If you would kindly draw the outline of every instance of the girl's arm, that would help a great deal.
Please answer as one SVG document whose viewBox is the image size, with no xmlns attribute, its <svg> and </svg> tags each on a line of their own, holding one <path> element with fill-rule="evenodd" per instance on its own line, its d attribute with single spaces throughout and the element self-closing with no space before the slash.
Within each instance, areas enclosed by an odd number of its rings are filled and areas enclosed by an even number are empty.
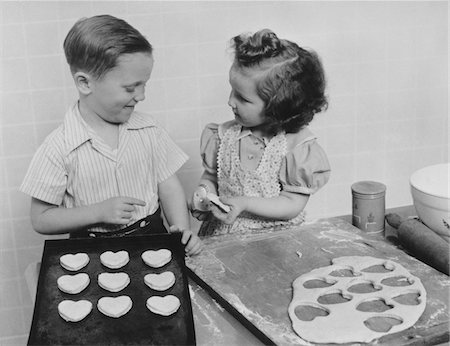
<svg viewBox="0 0 450 346">
<path fill-rule="evenodd" d="M 188 211 L 185 194 L 182 186 L 176 174 L 175 174 L 158 184 L 158 191 L 159 197 L 164 214 L 170 227 L 170 231 L 179 231 L 183 232 L 181 243 L 186 244 L 186 251 L 188 255 L 193 255 L 198 254 L 201 250 L 202 244 L 197 235 L 198 231 L 191 231 L 190 226 L 189 212 Z"/>
<path fill-rule="evenodd" d="M 217 194 L 217 177 L 214 175 L 210 173 L 209 173 L 205 170 L 201 177 L 199 184 L 199 186 L 202 185 L 206 185 L 208 189 L 209 190 L 207 191 L 212 193 Z"/>
<path fill-rule="evenodd" d="M 212 209 L 213 214 L 219 219 L 226 223 L 233 223 L 238 215 L 245 211 L 260 217 L 271 219 L 284 220 L 288 220 L 297 216 L 305 207 L 309 199 L 309 195 L 288 192 L 282 191 L 280 195 L 272 198 L 254 197 L 234 197 L 230 198 L 222 197 L 220 198 L 223 203 L 230 205 L 232 210 L 228 213 L 221 212 L 217 207 L 213 206 Z"/>
<path fill-rule="evenodd" d="M 102 202 L 82 207 L 66 208 L 51 204 L 32 197 L 30 215 L 33 228 L 39 233 L 44 234 L 61 234 L 68 233 L 103 223 L 110 224 L 125 225 L 129 223 L 136 205 L 141 206 L 145 206 L 145 202 L 131 197 L 115 197 Z"/>
</svg>

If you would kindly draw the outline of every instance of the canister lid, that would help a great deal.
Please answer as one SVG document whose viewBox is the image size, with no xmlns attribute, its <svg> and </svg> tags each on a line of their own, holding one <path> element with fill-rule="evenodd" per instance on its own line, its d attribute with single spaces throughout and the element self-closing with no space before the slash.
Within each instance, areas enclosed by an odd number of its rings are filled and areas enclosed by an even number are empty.
<svg viewBox="0 0 450 346">
<path fill-rule="evenodd" d="M 352 192 L 357 194 L 364 195 L 376 195 L 376 196 L 384 194 L 386 190 L 386 186 L 383 184 L 378 182 L 370 181 L 362 181 L 352 184 L 351 188 Z"/>
</svg>

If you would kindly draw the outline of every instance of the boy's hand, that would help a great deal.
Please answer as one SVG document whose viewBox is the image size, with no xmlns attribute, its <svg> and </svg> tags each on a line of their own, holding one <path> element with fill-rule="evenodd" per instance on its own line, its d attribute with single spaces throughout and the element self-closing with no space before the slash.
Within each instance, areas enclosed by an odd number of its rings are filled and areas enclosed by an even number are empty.
<svg viewBox="0 0 450 346">
<path fill-rule="evenodd" d="M 98 204 L 99 210 L 99 222 L 102 223 L 124 225 L 128 224 L 132 219 L 133 212 L 135 211 L 136 206 L 144 206 L 146 205 L 145 201 L 130 197 L 115 197 L 106 200 Z"/>
<path fill-rule="evenodd" d="M 169 229 L 170 232 L 182 232 L 182 236 L 181 241 L 184 246 L 185 244 L 185 250 L 186 254 L 190 256 L 199 254 L 201 252 L 203 244 L 202 243 L 201 239 L 190 231 L 181 229 L 180 227 L 172 225 Z"/>
<path fill-rule="evenodd" d="M 229 212 L 225 212 L 215 204 L 211 203 L 211 211 L 216 218 L 227 224 L 232 224 L 236 219 L 246 208 L 247 199 L 244 197 L 220 197 L 221 202 L 231 207 L 231 209 Z"/>
</svg>

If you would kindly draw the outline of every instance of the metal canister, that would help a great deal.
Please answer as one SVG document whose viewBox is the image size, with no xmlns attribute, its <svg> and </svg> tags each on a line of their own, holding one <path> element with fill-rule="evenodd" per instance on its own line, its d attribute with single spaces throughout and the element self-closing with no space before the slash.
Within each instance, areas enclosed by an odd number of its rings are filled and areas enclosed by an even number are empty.
<svg viewBox="0 0 450 346">
<path fill-rule="evenodd" d="M 385 225 L 385 198 L 386 186 L 382 183 L 371 181 L 362 181 L 355 183 L 351 186 L 352 194 L 352 224 L 367 233 L 380 233 L 384 231 Z"/>
</svg>

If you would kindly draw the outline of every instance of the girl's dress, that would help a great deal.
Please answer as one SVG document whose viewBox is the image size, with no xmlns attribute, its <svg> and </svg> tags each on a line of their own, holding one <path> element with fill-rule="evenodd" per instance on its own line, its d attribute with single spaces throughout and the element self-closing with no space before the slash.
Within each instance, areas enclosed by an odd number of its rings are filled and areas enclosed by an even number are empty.
<svg viewBox="0 0 450 346">
<path fill-rule="evenodd" d="M 257 168 L 253 170 L 243 168 L 239 156 L 240 144 L 246 136 L 253 136 L 249 129 L 244 128 L 235 121 L 230 121 L 220 125 L 214 124 L 207 125 L 202 134 L 201 141 L 201 153 L 204 167 L 211 177 L 217 177 L 218 195 L 232 197 L 239 196 L 260 197 L 269 198 L 278 196 L 282 190 L 309 195 L 315 192 L 328 181 L 330 173 L 329 163 L 325 153 L 316 141 L 316 137 L 306 127 L 297 133 L 292 134 L 280 133 L 266 142 Z M 230 225 L 224 223 L 217 219 L 211 214 L 200 228 L 199 235 L 217 235 L 237 232 L 241 234 L 250 233 L 257 233 L 271 228 L 276 230 L 302 223 L 304 219 L 304 212 L 300 213 L 296 218 L 285 221 L 263 218 L 244 212 L 238 216 L 235 222 Z"/>
</svg>

